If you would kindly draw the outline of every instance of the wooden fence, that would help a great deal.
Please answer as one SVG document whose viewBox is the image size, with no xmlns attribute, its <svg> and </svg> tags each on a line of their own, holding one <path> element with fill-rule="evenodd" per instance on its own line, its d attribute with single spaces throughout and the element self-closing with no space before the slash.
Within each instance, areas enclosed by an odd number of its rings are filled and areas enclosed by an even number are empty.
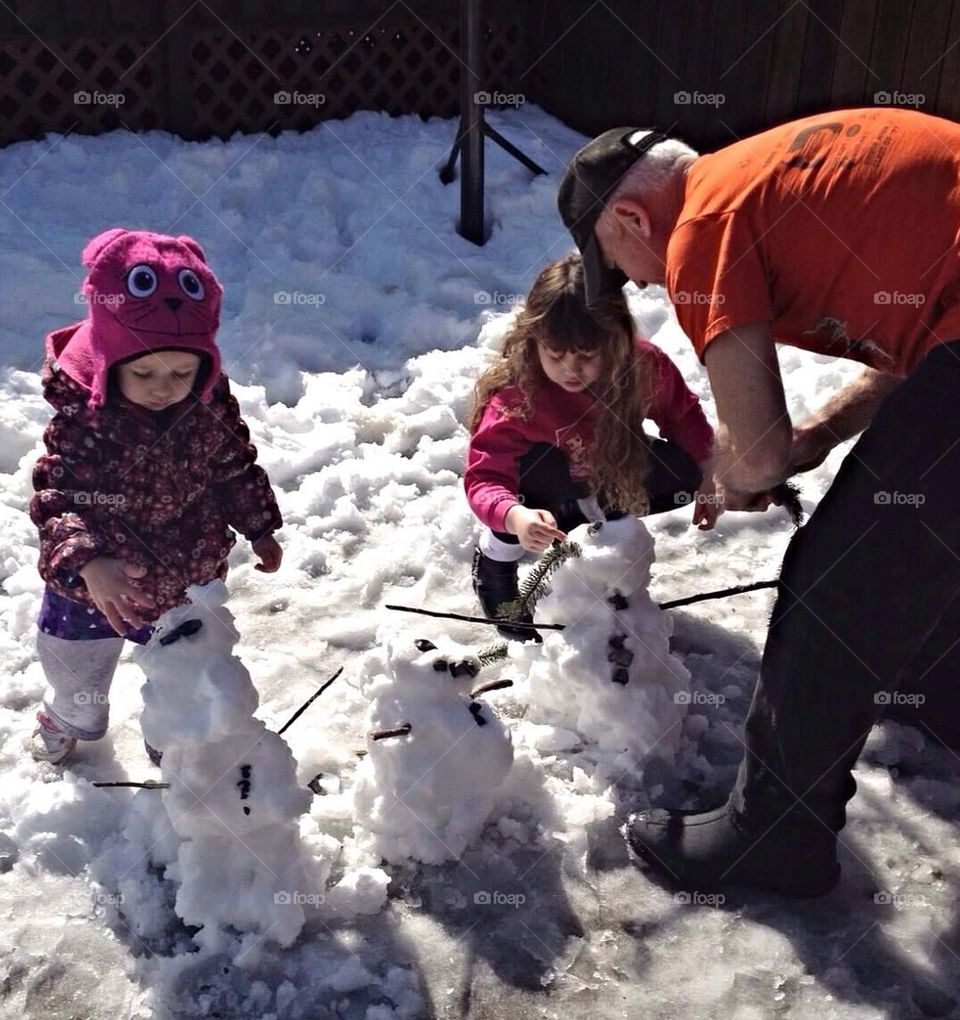
<svg viewBox="0 0 960 1020">
<path fill-rule="evenodd" d="M 451 117 L 458 111 L 458 0 L 228 0 L 84 0 L 9 0 L 0 6 L 0 144 L 42 136 L 46 132 L 167 129 L 189 139 L 310 127 L 328 117 L 343 117 L 360 108 Z M 617 124 L 659 125 L 705 149 L 799 114 L 887 100 L 960 120 L 960 0 L 485 0 L 486 86 L 491 93 L 522 94 L 588 135 Z"/>
</svg>

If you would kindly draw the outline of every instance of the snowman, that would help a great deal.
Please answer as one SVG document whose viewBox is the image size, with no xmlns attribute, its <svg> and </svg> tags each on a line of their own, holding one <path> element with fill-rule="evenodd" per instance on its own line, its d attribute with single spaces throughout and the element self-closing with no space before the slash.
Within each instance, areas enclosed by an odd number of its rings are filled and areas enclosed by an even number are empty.
<svg viewBox="0 0 960 1020">
<path fill-rule="evenodd" d="M 202 928 L 195 938 L 205 948 L 224 948 L 227 929 L 288 945 L 296 939 L 304 923 L 304 904 L 322 901 L 322 893 L 310 887 L 314 865 L 299 839 L 300 816 L 309 809 L 312 794 L 297 785 L 295 761 L 285 741 L 252 716 L 258 705 L 258 694 L 243 663 L 231 652 L 239 636 L 231 613 L 225 608 L 226 586 L 220 581 L 188 589 L 189 603 L 168 611 L 157 622 L 151 641 L 133 654 L 146 676 L 142 730 L 147 743 L 162 752 L 163 806 L 177 838 L 175 858 L 168 861 L 167 876 L 180 881 L 174 910 L 186 923 Z"/>
<path fill-rule="evenodd" d="M 551 577 L 550 590 L 536 602 L 535 619 L 565 624 L 563 630 L 544 631 L 542 645 L 510 643 L 511 656 L 528 674 L 528 719 L 573 731 L 614 757 L 618 767 L 636 774 L 642 764 L 655 757 L 672 764 L 680 747 L 684 716 L 689 699 L 689 672 L 670 650 L 672 622 L 651 599 L 648 588 L 654 558 L 654 541 L 640 519 L 627 515 L 617 520 L 580 525 L 567 538 L 580 552 L 566 558 Z"/>
<path fill-rule="evenodd" d="M 375 851 L 393 864 L 412 858 L 431 865 L 459 858 L 481 831 L 492 810 L 496 793 L 511 771 L 513 751 L 510 733 L 479 694 L 501 684 L 482 684 L 476 679 L 482 663 L 469 649 L 446 638 L 417 639 L 406 629 L 383 627 L 378 635 L 378 648 L 367 656 L 362 667 L 361 690 L 370 700 L 367 716 L 367 752 L 357 771 L 354 798 L 355 813 Z"/>
</svg>

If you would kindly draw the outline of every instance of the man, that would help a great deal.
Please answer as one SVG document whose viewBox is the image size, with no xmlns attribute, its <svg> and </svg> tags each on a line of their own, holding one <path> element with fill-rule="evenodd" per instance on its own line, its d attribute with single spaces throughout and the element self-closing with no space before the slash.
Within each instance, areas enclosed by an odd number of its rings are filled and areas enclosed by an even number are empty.
<svg viewBox="0 0 960 1020">
<path fill-rule="evenodd" d="M 655 132 L 624 128 L 607 131 L 575 154 L 560 186 L 559 208 L 584 257 L 589 300 L 627 281 L 665 284 L 681 324 L 707 369 L 720 423 L 716 479 L 727 509 L 766 509 L 772 486 L 821 462 L 832 447 L 864 430 L 812 517 L 787 547 L 754 701 L 745 723 L 745 758 L 726 806 L 703 815 L 651 810 L 631 819 L 627 835 L 633 851 L 686 887 L 736 882 L 798 895 L 820 895 L 839 878 L 836 835 L 845 823 L 845 804 L 856 790 L 851 771 L 878 713 L 905 690 L 925 694 L 923 709 L 904 709 L 900 716 L 947 744 L 960 744 L 960 248 L 960 125 L 912 111 L 877 108 L 839 111 L 784 124 L 705 156 Z M 812 420 L 793 428 L 786 407 L 775 342 L 860 361 L 867 367 L 857 381 L 838 392 Z"/>
</svg>

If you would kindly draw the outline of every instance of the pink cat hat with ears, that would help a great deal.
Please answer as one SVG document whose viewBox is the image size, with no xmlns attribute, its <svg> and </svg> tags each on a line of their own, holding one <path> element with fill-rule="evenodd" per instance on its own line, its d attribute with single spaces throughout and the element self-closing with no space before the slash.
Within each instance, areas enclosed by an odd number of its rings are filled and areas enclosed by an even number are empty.
<svg viewBox="0 0 960 1020">
<path fill-rule="evenodd" d="M 100 406 L 106 401 L 109 370 L 114 364 L 140 355 L 165 350 L 185 350 L 204 356 L 209 368 L 203 378 L 200 399 L 206 402 L 221 373 L 221 357 L 215 342 L 223 290 L 206 263 L 202 247 L 189 236 L 176 237 L 145 231 L 113 228 L 94 237 L 83 249 L 82 262 L 90 269 L 82 288 L 89 309 L 85 320 L 50 334 L 47 339 L 48 355 L 56 360 L 63 371 L 90 390 L 89 406 Z"/>
</svg>

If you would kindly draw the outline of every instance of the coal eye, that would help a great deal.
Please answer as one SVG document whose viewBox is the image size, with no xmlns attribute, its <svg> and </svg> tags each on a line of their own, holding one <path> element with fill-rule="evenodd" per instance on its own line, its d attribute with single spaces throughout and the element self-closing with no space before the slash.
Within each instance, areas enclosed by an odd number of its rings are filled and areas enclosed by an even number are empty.
<svg viewBox="0 0 960 1020">
<path fill-rule="evenodd" d="M 139 298 L 149 297 L 157 289 L 157 276 L 152 267 L 146 264 L 140 264 L 133 267 L 127 275 L 127 289 L 132 296 Z"/>
<path fill-rule="evenodd" d="M 202 283 L 196 273 L 192 270 L 184 268 L 178 272 L 178 281 L 183 291 L 191 298 L 198 301 L 203 299 L 204 295 L 204 288 Z"/>
</svg>

